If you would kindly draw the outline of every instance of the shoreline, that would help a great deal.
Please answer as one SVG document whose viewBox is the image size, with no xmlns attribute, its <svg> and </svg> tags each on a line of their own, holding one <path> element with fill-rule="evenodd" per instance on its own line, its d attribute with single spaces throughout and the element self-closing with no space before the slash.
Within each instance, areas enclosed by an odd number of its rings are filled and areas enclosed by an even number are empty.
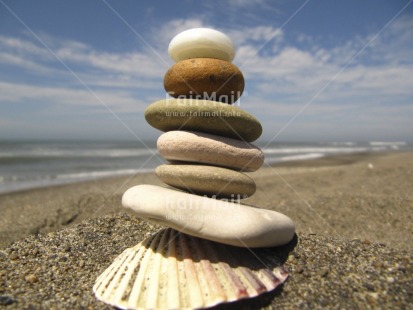
<svg viewBox="0 0 413 310">
<path fill-rule="evenodd" d="M 292 160 L 281 161 L 264 164 L 260 169 L 271 167 L 309 167 L 332 166 L 350 164 L 368 157 L 373 157 L 382 156 L 388 154 L 407 152 L 405 151 L 377 151 L 373 152 L 368 152 L 343 153 L 337 154 L 328 154 L 324 156 L 315 158 Z M 153 169 L 144 169 L 144 171 L 137 171 L 136 173 L 115 175 L 94 178 L 82 180 L 78 180 L 61 183 L 36 186 L 8 191 L 4 192 L 0 192 L 0 197 L 4 195 L 16 194 L 34 191 L 38 191 L 69 186 L 80 184 L 86 184 L 93 182 L 98 182 L 108 180 L 112 180 L 116 182 L 119 179 L 123 179 L 146 174 L 154 174 L 155 168 Z"/>
<path fill-rule="evenodd" d="M 412 224 L 406 221 L 412 220 L 412 196 L 409 187 L 413 182 L 409 167 L 413 165 L 412 152 L 394 152 L 377 152 L 334 155 L 321 158 L 279 163 L 264 167 L 255 172 L 248 173 L 257 183 L 257 192 L 250 198 L 243 200 L 244 203 L 278 211 L 290 216 L 296 224 L 297 231 L 352 239 L 358 238 L 390 244 L 394 247 L 413 249 L 413 242 L 402 238 L 403 234 L 413 233 Z M 121 206 L 121 196 L 129 187 L 139 184 L 149 184 L 165 186 L 153 173 L 143 173 L 130 176 L 120 176 L 0 194 L 0 210 L 2 214 L 0 221 L 0 248 L 29 235 L 42 234 L 74 226 L 88 219 L 121 212 L 130 213 Z"/>
</svg>

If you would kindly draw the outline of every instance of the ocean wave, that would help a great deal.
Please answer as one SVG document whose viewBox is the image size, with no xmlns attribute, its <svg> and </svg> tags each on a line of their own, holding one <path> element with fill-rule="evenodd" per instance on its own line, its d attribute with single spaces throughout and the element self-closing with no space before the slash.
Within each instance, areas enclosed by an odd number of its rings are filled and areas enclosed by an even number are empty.
<svg viewBox="0 0 413 310">
<path fill-rule="evenodd" d="M 36 188 L 58 185 L 66 184 L 110 177 L 123 176 L 153 172 L 155 169 L 122 169 L 118 170 L 96 171 L 52 175 L 39 175 L 25 176 L 21 175 L 3 176 L 0 177 L 0 193 L 5 193 Z"/>
<path fill-rule="evenodd" d="M 122 142 L 116 143 L 46 143 L 0 142 L 0 193 L 24 189 L 77 182 L 109 177 L 142 173 L 153 171 L 156 166 L 164 162 L 152 142 L 151 148 L 137 147 L 135 143 L 126 143 Z M 273 144 L 263 148 L 266 163 L 273 163 L 287 161 L 314 159 L 329 155 L 354 153 L 358 152 L 404 150 L 410 149 L 411 145 L 403 141 L 390 142 L 386 141 L 374 141 L 366 143 L 346 141 L 348 142 L 286 143 Z"/>
<path fill-rule="evenodd" d="M 365 152 L 369 150 L 369 148 L 365 147 L 339 147 L 341 148 L 333 147 L 302 147 L 300 148 L 275 148 L 263 149 L 264 154 L 286 154 L 309 153 L 348 153 L 361 152 Z"/>
<path fill-rule="evenodd" d="M 328 143 L 328 144 L 336 146 L 354 146 L 358 144 L 355 142 L 348 141 L 346 142 L 332 142 Z"/>
<path fill-rule="evenodd" d="M 368 143 L 373 146 L 393 146 L 391 145 L 403 146 L 407 145 L 407 142 L 403 141 L 372 141 Z"/>
<path fill-rule="evenodd" d="M 24 158 L 28 159 L 33 158 L 82 158 L 89 157 L 108 158 L 137 157 L 148 156 L 152 155 L 156 156 L 160 153 L 155 149 L 109 149 L 87 150 L 64 150 L 42 149 L 33 149 L 31 150 L 18 150 L 8 151 L 6 150 L 0 151 L 0 157 L 5 159 L 9 158 L 11 159 Z"/>
<path fill-rule="evenodd" d="M 121 170 L 97 171 L 84 172 L 74 173 L 64 174 L 60 174 L 56 176 L 56 179 L 86 179 L 84 180 L 90 179 L 108 177 L 125 175 L 136 174 L 151 172 L 155 169 L 123 169 Z"/>
<path fill-rule="evenodd" d="M 266 158 L 265 161 L 268 164 L 272 164 L 286 161 L 290 161 L 305 160 L 321 158 L 326 156 L 325 154 L 321 153 L 307 153 L 309 154 L 289 155 L 290 156 L 274 157 Z"/>
<path fill-rule="evenodd" d="M 380 147 L 383 148 L 388 148 L 394 150 L 399 150 L 401 146 L 402 147 L 406 146 L 408 144 L 404 141 L 392 141 L 394 142 L 388 141 L 372 141 L 368 143 L 374 148 Z"/>
</svg>

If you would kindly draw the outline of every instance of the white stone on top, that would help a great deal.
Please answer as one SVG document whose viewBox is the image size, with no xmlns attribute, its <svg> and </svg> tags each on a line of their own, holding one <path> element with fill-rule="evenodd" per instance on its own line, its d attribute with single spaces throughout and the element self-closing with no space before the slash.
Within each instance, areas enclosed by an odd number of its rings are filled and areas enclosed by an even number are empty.
<svg viewBox="0 0 413 310">
<path fill-rule="evenodd" d="M 234 59 L 235 53 L 235 48 L 230 38 L 222 32 L 208 28 L 194 28 L 182 32 L 175 36 L 171 41 L 169 45 L 168 52 L 171 58 L 176 62 L 187 59 L 194 58 L 214 58 L 224 60 L 230 62 Z"/>
</svg>

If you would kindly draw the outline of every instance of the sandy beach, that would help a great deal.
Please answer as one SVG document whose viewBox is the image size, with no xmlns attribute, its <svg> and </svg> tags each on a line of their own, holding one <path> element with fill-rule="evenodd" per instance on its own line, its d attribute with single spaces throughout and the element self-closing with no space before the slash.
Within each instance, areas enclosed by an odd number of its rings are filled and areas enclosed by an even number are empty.
<svg viewBox="0 0 413 310">
<path fill-rule="evenodd" d="M 282 288 L 251 303 L 242 303 L 236 307 L 276 307 L 281 309 L 326 307 L 335 305 L 343 307 L 362 307 L 395 306 L 407 309 L 413 301 L 412 264 L 413 236 L 413 153 L 370 153 L 343 155 L 299 162 L 291 162 L 264 168 L 250 174 L 257 184 L 257 193 L 244 203 L 279 211 L 291 217 L 296 224 L 298 243 L 288 248 L 285 263 L 290 272 L 290 278 Z M 120 200 L 124 191 L 131 186 L 144 183 L 163 185 L 152 173 L 126 177 L 120 177 L 5 194 L 0 196 L 0 271 L 0 304 L 12 308 L 90 308 L 102 309 L 103 305 L 95 300 L 91 289 L 95 279 L 124 248 L 132 246 L 159 228 L 140 221 L 121 207 Z"/>
<path fill-rule="evenodd" d="M 413 157 L 411 153 L 370 153 L 333 156 L 319 159 L 289 162 L 269 167 L 264 167 L 253 173 L 248 173 L 257 183 L 257 192 L 243 202 L 278 211 L 291 217 L 296 224 L 297 232 L 310 233 L 349 239 L 357 238 L 385 244 L 397 248 L 413 249 L 413 241 L 405 237 L 413 233 L 413 199 L 411 191 L 413 183 Z M 0 219 L 0 246 L 5 247 L 9 242 L 18 240 L 32 234 L 44 233 L 76 225 L 87 219 L 120 212 L 127 212 L 120 204 L 122 193 L 131 186 L 139 184 L 151 184 L 165 186 L 152 172 L 128 177 L 121 177 L 31 190 L 0 195 L 0 207 L 2 215 Z"/>
</svg>

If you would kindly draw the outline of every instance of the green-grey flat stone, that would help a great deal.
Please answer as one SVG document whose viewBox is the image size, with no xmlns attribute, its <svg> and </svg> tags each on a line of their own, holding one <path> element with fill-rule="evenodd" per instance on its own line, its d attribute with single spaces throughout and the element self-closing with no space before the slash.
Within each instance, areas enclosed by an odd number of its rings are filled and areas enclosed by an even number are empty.
<svg viewBox="0 0 413 310">
<path fill-rule="evenodd" d="M 153 103 L 146 108 L 145 113 L 145 118 L 150 125 L 165 132 L 175 130 L 190 130 L 204 132 L 251 142 L 259 138 L 262 132 L 262 127 L 259 121 L 250 114 L 237 107 L 223 103 L 207 100 L 185 99 L 165 99 Z"/>
</svg>

